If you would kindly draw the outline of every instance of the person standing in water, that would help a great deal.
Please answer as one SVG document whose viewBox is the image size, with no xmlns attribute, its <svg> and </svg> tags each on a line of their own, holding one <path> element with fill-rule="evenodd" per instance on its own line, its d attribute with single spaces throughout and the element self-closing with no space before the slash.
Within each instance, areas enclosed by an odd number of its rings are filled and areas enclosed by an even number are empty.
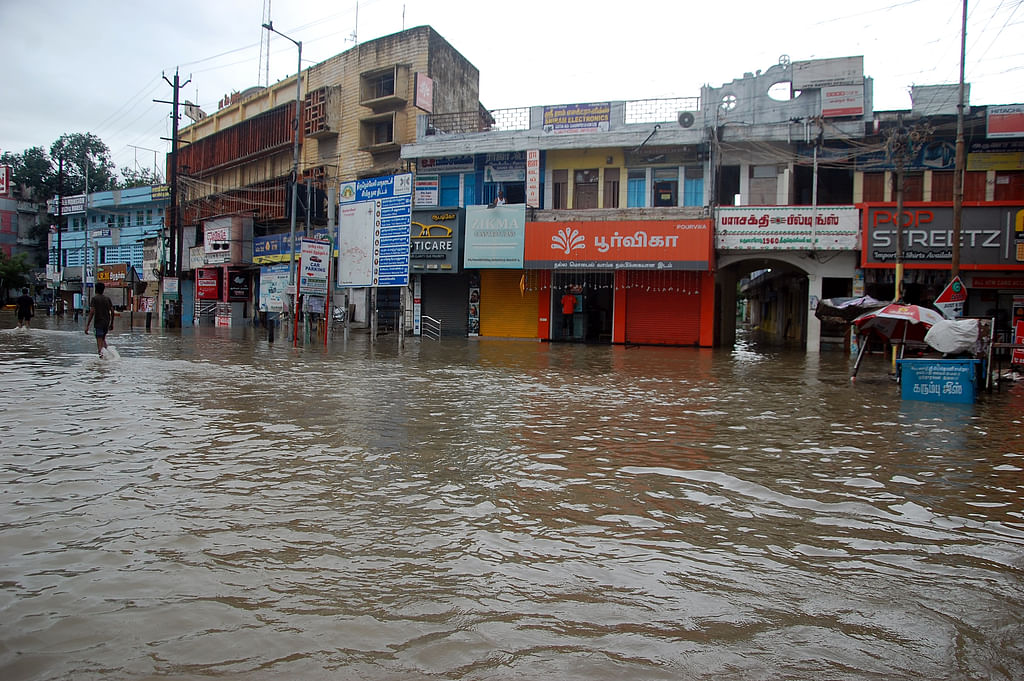
<svg viewBox="0 0 1024 681">
<path fill-rule="evenodd" d="M 85 323 L 85 333 L 88 334 L 91 321 L 94 325 L 94 331 L 96 339 L 98 353 L 102 358 L 103 352 L 107 347 L 106 336 L 113 326 L 114 312 L 112 301 L 103 293 L 106 286 L 102 283 L 96 283 L 96 294 L 91 298 L 89 311 Z"/>
<path fill-rule="evenodd" d="M 16 312 L 18 324 L 18 328 L 29 328 L 31 319 L 34 315 L 35 311 L 34 301 L 29 294 L 29 290 L 27 287 L 22 289 L 22 295 L 17 298 L 16 303 Z"/>
</svg>

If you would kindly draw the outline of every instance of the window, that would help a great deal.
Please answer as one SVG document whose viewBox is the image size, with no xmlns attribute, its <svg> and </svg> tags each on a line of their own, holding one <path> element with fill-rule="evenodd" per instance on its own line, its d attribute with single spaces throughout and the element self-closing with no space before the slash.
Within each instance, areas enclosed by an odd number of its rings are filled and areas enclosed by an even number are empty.
<svg viewBox="0 0 1024 681">
<path fill-rule="evenodd" d="M 677 206 L 678 184 L 678 170 L 675 168 L 663 168 L 653 170 L 653 206 L 658 207 Z"/>
<path fill-rule="evenodd" d="M 574 170 L 574 186 L 573 209 L 593 209 L 598 208 L 598 191 L 599 171 L 596 169 Z"/>
<path fill-rule="evenodd" d="M 642 169 L 628 169 L 627 206 L 631 208 L 646 206 L 646 170 Z"/>
<path fill-rule="evenodd" d="M 397 140 L 395 125 L 395 113 L 386 113 L 362 119 L 360 123 L 360 147 L 369 148 L 387 145 L 389 147 L 396 144 Z"/>
<path fill-rule="evenodd" d="M 439 206 L 459 206 L 460 174 L 447 174 L 440 176 L 439 183 Z"/>
<path fill-rule="evenodd" d="M 476 174 L 465 174 L 463 177 L 463 205 L 473 205 L 477 203 L 476 192 Z"/>
<path fill-rule="evenodd" d="M 554 170 L 552 174 L 553 186 L 553 209 L 563 209 L 567 208 L 568 190 L 568 171 L 564 169 L 560 170 Z"/>
<path fill-rule="evenodd" d="M 151 224 L 153 221 L 153 210 L 148 208 L 145 212 L 145 224 Z"/>
<path fill-rule="evenodd" d="M 125 226 L 126 219 L 126 216 L 122 215 L 118 215 L 117 218 L 117 225 L 120 229 L 121 228 Z"/>
<path fill-rule="evenodd" d="M 617 168 L 606 168 L 604 171 L 604 187 L 603 208 L 619 208 L 619 202 L 620 170 Z"/>
<path fill-rule="evenodd" d="M 391 108 L 405 101 L 403 93 L 407 92 L 408 78 L 408 68 L 397 65 L 364 73 L 360 75 L 360 90 L 359 94 L 361 104 L 374 108 Z"/>
<path fill-rule="evenodd" d="M 368 81 L 370 99 L 376 99 L 391 96 L 395 94 L 395 81 L 393 72 L 388 72 L 371 77 Z"/>
<path fill-rule="evenodd" d="M 881 202 L 885 200 L 885 174 L 882 172 L 876 172 L 870 173 L 866 172 L 863 176 L 863 183 L 862 200 L 865 202 Z"/>
<path fill-rule="evenodd" d="M 704 206 L 704 181 L 703 168 L 700 166 L 688 166 L 684 172 L 684 181 L 683 206 Z"/>
</svg>

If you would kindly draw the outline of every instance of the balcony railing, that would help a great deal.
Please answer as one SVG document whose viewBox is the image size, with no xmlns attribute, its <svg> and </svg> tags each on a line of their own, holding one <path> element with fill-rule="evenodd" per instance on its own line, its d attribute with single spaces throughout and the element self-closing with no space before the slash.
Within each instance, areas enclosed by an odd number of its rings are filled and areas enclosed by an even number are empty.
<svg viewBox="0 0 1024 681">
<path fill-rule="evenodd" d="M 520 131 L 529 130 L 531 126 L 531 107 L 520 107 L 516 108 L 437 114 L 432 114 L 428 117 L 427 136 L 450 134 L 465 134 L 502 131 Z M 671 122 L 676 121 L 680 111 L 697 111 L 700 106 L 700 97 L 684 97 L 679 98 L 632 100 L 624 102 L 624 111 L 623 120 L 618 122 L 626 125 Z"/>
</svg>

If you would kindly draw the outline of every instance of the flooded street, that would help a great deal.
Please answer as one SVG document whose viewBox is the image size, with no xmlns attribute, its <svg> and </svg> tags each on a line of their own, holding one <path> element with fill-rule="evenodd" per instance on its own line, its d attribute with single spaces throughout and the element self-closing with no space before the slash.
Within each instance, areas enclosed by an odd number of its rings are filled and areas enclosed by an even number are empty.
<svg viewBox="0 0 1024 681">
<path fill-rule="evenodd" d="M 760 350 L 591 346 L 465 339 L 370 343 L 363 333 L 304 351 L 253 328 L 118 332 L 109 339 L 121 358 L 101 361 L 79 323 L 42 318 L 26 333 L 6 314 L 0 320 L 0 676 L 4 681 L 74 679 L 586 679 L 1024 679 L 1024 384 L 1013 385 L 967 406 L 903 401 L 881 358 L 868 358 L 855 385 L 849 382 L 849 356 Z"/>
</svg>

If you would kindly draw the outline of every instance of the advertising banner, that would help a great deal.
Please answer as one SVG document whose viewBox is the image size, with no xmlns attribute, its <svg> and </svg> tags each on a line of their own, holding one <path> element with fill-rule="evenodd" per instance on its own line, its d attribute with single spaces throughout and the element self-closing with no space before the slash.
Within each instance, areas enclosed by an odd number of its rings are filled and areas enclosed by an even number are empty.
<svg viewBox="0 0 1024 681">
<path fill-rule="evenodd" d="M 437 206 L 439 202 L 439 176 L 434 175 L 428 176 L 417 176 L 414 183 L 414 202 L 416 206 Z"/>
<path fill-rule="evenodd" d="M 102 283 L 109 288 L 123 288 L 129 285 L 128 276 L 129 265 L 123 264 L 101 264 L 96 267 L 97 282 Z"/>
<path fill-rule="evenodd" d="M 866 204 L 863 220 L 862 267 L 891 267 L 896 261 L 897 224 L 902 225 L 903 263 L 907 268 L 948 267 L 952 260 L 953 226 L 953 207 L 945 204 L 917 205 L 905 209 L 897 221 L 896 206 L 892 204 Z M 963 207 L 960 244 L 960 269 L 1024 269 L 1024 205 L 977 205 Z"/>
<path fill-rule="evenodd" d="M 711 268 L 713 260 L 711 225 L 707 220 L 667 220 L 661 221 L 568 222 L 531 222 L 527 224 L 524 262 L 526 268 L 564 270 L 606 269 L 707 271 Z"/>
<path fill-rule="evenodd" d="M 285 309 L 284 300 L 290 272 L 290 264 L 279 264 L 261 267 L 260 272 L 259 303 L 259 310 L 267 312 L 280 312 Z"/>
<path fill-rule="evenodd" d="M 1024 137 L 1024 104 L 1000 106 L 988 106 L 987 111 L 987 138 L 994 139 L 1016 137 Z"/>
<path fill-rule="evenodd" d="M 338 232 L 338 287 L 389 286 L 406 286 L 409 280 L 411 215 L 412 211 L 412 175 L 407 173 L 342 183 L 339 195 L 341 208 Z"/>
<path fill-rule="evenodd" d="M 302 239 L 300 251 L 299 290 L 300 295 L 307 294 L 311 295 L 326 296 L 328 285 L 328 272 L 330 253 L 330 246 L 329 242 L 318 241 L 310 239 Z"/>
<path fill-rule="evenodd" d="M 410 266 L 414 273 L 455 273 L 459 271 L 460 216 L 464 213 L 461 209 L 439 211 L 428 211 L 424 210 L 414 211 L 412 219 Z"/>
<path fill-rule="evenodd" d="M 417 173 L 462 173 L 475 171 L 475 157 L 471 155 L 430 158 L 422 158 L 417 160 Z"/>
<path fill-rule="evenodd" d="M 526 205 L 530 207 L 537 208 L 541 207 L 540 184 L 540 151 L 536 149 L 526 151 L 526 178 L 525 197 Z"/>
<path fill-rule="evenodd" d="M 484 165 L 484 182 L 523 182 L 526 177 L 526 152 L 508 152 L 506 153 L 494 153 L 486 155 Z"/>
<path fill-rule="evenodd" d="M 249 271 L 242 269 L 232 268 L 228 270 L 227 291 L 227 300 L 234 302 L 248 301 L 250 296 L 250 291 L 251 275 Z"/>
<path fill-rule="evenodd" d="M 600 103 L 575 104 L 555 106 L 547 106 L 543 108 L 543 132 L 549 134 L 581 133 L 592 132 L 607 132 L 609 128 L 611 107 L 609 101 Z"/>
<path fill-rule="evenodd" d="M 822 250 L 855 250 L 859 249 L 860 211 L 854 206 L 819 206 L 817 207 L 723 207 L 718 209 L 715 241 L 717 248 L 725 250 L 791 250 L 795 249 Z"/>
<path fill-rule="evenodd" d="M 470 268 L 493 269 L 521 269 L 523 265 L 523 251 L 525 239 L 525 204 L 495 206 L 466 206 L 466 240 L 463 267 Z"/>
<path fill-rule="evenodd" d="M 201 268 L 196 270 L 196 297 L 200 300 L 220 300 L 220 286 L 221 270 L 218 268 Z"/>
</svg>

